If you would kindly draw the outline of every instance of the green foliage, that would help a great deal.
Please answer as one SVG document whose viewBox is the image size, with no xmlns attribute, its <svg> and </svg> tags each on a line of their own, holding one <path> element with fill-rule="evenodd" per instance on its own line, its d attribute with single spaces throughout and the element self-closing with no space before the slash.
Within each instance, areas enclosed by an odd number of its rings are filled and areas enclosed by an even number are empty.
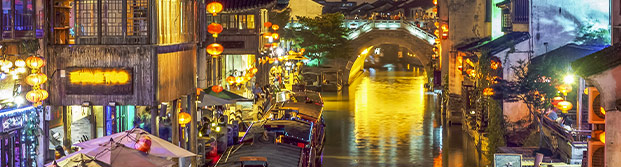
<svg viewBox="0 0 621 167">
<path fill-rule="evenodd" d="M 585 25 L 583 25 L 579 28 L 578 35 L 575 40 L 576 44 L 595 45 L 609 45 L 611 41 L 611 38 L 609 29 L 605 28 L 594 28 L 594 23 L 585 23 Z"/>
<path fill-rule="evenodd" d="M 488 121 L 488 126 L 486 130 L 489 142 L 487 147 L 487 152 L 486 157 L 487 155 L 488 160 L 492 160 L 494 155 L 499 147 L 505 146 L 506 143 L 505 138 L 505 131 L 503 111 L 500 106 L 498 101 L 492 99 L 486 98 L 485 103 L 487 104 L 488 116 L 489 120 Z"/>
<path fill-rule="evenodd" d="M 332 13 L 330 14 L 324 14 L 314 18 L 302 17 L 298 18 L 302 28 L 294 32 L 295 40 L 299 47 L 306 49 L 306 56 L 312 59 L 319 59 L 323 58 L 336 59 L 343 59 L 348 57 L 350 53 L 350 50 L 348 46 L 349 41 L 346 37 L 350 30 L 342 26 L 344 21 L 344 16 L 339 13 Z"/>
<path fill-rule="evenodd" d="M 291 10 L 290 8 L 287 8 L 281 11 L 275 11 L 273 10 L 269 12 L 269 20 L 272 24 L 277 25 L 281 27 L 278 31 L 280 40 L 284 40 L 293 38 L 292 30 L 290 29 L 285 28 L 287 24 L 291 21 L 290 18 L 291 18 L 290 14 Z"/>
</svg>

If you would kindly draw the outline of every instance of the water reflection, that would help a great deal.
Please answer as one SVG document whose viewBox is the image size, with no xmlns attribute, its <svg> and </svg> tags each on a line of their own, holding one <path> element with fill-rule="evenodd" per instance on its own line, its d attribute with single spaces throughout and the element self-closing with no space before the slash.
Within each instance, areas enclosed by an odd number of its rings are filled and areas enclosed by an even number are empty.
<svg viewBox="0 0 621 167">
<path fill-rule="evenodd" d="M 416 76 L 410 72 L 377 72 L 365 77 L 350 85 L 349 90 L 339 94 L 333 93 L 324 93 L 325 109 L 325 119 L 328 126 L 326 146 L 324 150 L 324 166 L 438 166 L 449 166 L 453 167 L 466 166 L 474 166 L 473 161 L 471 157 L 464 158 L 464 147 L 469 144 L 457 125 L 444 131 L 439 119 L 439 114 L 436 114 L 435 97 L 431 95 L 426 95 L 423 86 L 425 78 L 421 76 Z M 458 149 L 448 148 L 443 148 L 443 145 L 453 145 Z M 442 138 L 447 135 L 454 138 L 449 141 Z M 449 155 L 442 154 L 442 149 L 447 150 Z"/>
</svg>

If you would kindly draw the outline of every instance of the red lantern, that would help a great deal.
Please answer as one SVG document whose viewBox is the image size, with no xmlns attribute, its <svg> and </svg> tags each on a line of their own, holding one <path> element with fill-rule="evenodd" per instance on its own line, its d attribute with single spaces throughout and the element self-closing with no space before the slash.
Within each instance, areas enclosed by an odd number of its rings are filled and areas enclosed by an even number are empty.
<svg viewBox="0 0 621 167">
<path fill-rule="evenodd" d="M 45 61 L 42 58 L 34 56 L 29 56 L 25 61 L 27 66 L 33 69 L 38 69 L 43 66 L 45 65 Z"/>
<path fill-rule="evenodd" d="M 265 21 L 264 26 L 268 28 L 272 26 L 272 23 L 270 22 L 266 22 Z"/>
<path fill-rule="evenodd" d="M 207 51 L 210 55 L 215 56 L 216 56 L 220 55 L 223 51 L 224 50 L 223 46 L 217 43 L 213 43 L 207 46 Z"/>
<path fill-rule="evenodd" d="M 559 96 L 558 96 L 554 96 L 556 97 L 553 97 L 551 104 L 553 104 L 555 107 L 559 102 L 564 101 L 564 98 Z"/>
<path fill-rule="evenodd" d="M 563 113 L 567 113 L 567 111 L 571 110 L 573 108 L 573 104 L 571 102 L 567 101 L 562 101 L 557 104 L 557 108 L 561 110 Z"/>
<path fill-rule="evenodd" d="M 181 127 L 185 127 L 185 125 L 191 121 L 191 117 L 190 114 L 189 114 L 185 112 L 180 112 L 178 115 L 178 121 L 181 126 Z"/>
<path fill-rule="evenodd" d="M 210 23 L 212 24 L 208 25 L 208 31 L 210 34 L 214 34 L 212 36 L 215 38 L 217 38 L 218 34 L 222 32 L 223 30 L 223 28 L 221 24 L 215 23 Z"/>
<path fill-rule="evenodd" d="M 26 77 L 26 83 L 32 86 L 36 86 L 45 83 L 47 81 L 47 77 L 46 75 L 41 73 L 36 73 L 38 74 L 30 74 L 30 75 Z"/>
<path fill-rule="evenodd" d="M 275 40 L 279 39 L 279 34 L 277 33 L 272 33 L 271 37 Z"/>
<path fill-rule="evenodd" d="M 222 11 L 223 7 L 223 5 L 221 3 L 217 2 L 212 2 L 208 4 L 207 5 L 207 11 L 213 15 L 214 16 L 215 16 Z"/>
<path fill-rule="evenodd" d="M 236 78 L 232 76 L 230 76 L 226 78 L 227 83 L 230 85 L 234 84 L 236 80 Z"/>
<path fill-rule="evenodd" d="M 147 153 L 150 151 L 152 143 L 151 138 L 148 136 L 141 136 L 141 137 L 136 143 L 134 147 L 136 150 L 141 151 Z"/>
<path fill-rule="evenodd" d="M 216 86 L 212 86 L 212 88 L 211 88 L 213 92 L 218 93 L 222 92 L 223 91 L 223 87 L 219 85 L 214 85 Z"/>
<path fill-rule="evenodd" d="M 258 69 L 254 67 L 249 70 L 253 73 L 257 73 L 258 71 Z"/>
<path fill-rule="evenodd" d="M 271 28 L 275 31 L 277 31 L 279 28 L 279 26 L 277 25 L 272 25 Z"/>
</svg>

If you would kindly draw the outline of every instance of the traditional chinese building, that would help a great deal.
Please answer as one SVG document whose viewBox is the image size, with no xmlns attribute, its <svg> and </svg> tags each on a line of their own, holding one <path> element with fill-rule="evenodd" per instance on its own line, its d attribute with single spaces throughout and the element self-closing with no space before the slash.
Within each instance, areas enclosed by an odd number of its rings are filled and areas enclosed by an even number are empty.
<svg viewBox="0 0 621 167">
<path fill-rule="evenodd" d="M 204 1 L 183 0 L 54 0 L 49 5 L 47 20 L 51 23 L 47 54 L 47 69 L 50 73 L 49 104 L 53 113 L 59 113 L 52 119 L 63 123 L 51 124 L 50 133 L 52 143 L 51 147 L 62 145 L 68 149 L 74 143 L 120 132 L 138 127 L 175 143 L 179 142 L 178 132 L 177 114 L 182 110 L 195 116 L 194 98 L 197 86 L 197 73 L 205 74 L 208 69 L 197 70 L 197 56 L 203 67 L 206 60 L 203 41 L 206 37 L 205 26 L 197 23 L 204 22 L 205 6 Z M 199 75 L 201 81 L 207 80 L 205 75 Z M 159 127 L 170 130 L 160 132 Z M 194 118 L 189 125 L 196 125 Z"/>
</svg>

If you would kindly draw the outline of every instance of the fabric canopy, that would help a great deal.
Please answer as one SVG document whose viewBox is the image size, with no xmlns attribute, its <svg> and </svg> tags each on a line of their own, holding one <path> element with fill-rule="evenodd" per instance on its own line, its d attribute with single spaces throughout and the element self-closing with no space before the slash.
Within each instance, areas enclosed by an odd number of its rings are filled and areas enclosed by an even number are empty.
<svg viewBox="0 0 621 167">
<path fill-rule="evenodd" d="M 196 156 L 196 154 L 190 152 L 167 141 L 156 136 L 150 134 L 143 130 L 138 128 L 134 128 L 134 129 L 94 139 L 73 145 L 87 149 L 99 147 L 102 144 L 108 143 L 111 139 L 126 146 L 130 148 L 134 148 L 137 140 L 146 135 L 151 138 L 152 143 L 151 148 L 149 154 L 161 157 L 173 157 L 178 158 L 183 157 Z"/>
<path fill-rule="evenodd" d="M 248 99 L 244 97 L 234 93 L 226 90 L 222 90 L 222 91 L 218 93 L 214 92 L 210 89 L 207 89 L 200 93 L 203 94 L 203 93 L 209 95 L 223 99 L 228 100 L 245 100 Z"/>
<path fill-rule="evenodd" d="M 224 99 L 210 95 L 206 94 L 202 94 L 201 93 L 200 98 L 201 96 L 200 103 L 198 103 L 198 107 L 212 106 L 228 104 L 232 104 L 233 102 L 229 100 Z"/>
<path fill-rule="evenodd" d="M 82 165 L 86 167 L 111 167 L 111 165 L 107 164 L 104 162 L 97 160 L 96 160 L 92 157 L 82 153 L 74 153 L 64 157 L 63 158 L 56 161 L 55 160 L 56 164 L 53 162 L 45 165 L 48 167 L 67 167 L 82 166 Z"/>
</svg>

